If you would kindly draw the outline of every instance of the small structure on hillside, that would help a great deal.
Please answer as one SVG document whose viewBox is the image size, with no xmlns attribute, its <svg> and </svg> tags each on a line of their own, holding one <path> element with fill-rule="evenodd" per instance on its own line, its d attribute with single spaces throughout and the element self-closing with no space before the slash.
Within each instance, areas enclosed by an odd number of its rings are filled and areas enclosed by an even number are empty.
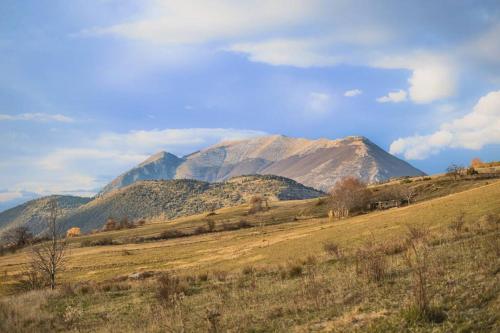
<svg viewBox="0 0 500 333">
<path fill-rule="evenodd" d="M 66 234 L 66 237 L 76 237 L 80 235 L 81 233 L 81 229 L 77 227 L 73 227 L 69 229 Z"/>
<path fill-rule="evenodd" d="M 402 200 L 386 200 L 382 201 L 379 201 L 370 203 L 369 208 L 371 210 L 382 210 L 396 207 L 400 207 L 405 202 Z"/>
</svg>

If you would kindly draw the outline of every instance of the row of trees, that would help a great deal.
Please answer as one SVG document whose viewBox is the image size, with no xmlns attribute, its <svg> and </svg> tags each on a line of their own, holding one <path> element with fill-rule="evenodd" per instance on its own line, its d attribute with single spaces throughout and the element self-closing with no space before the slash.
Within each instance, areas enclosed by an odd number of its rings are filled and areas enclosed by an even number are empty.
<svg viewBox="0 0 500 333">
<path fill-rule="evenodd" d="M 371 203 L 379 201 L 388 201 L 392 200 L 398 202 L 405 202 L 409 204 L 412 202 L 417 193 L 415 187 L 402 185 L 396 185 L 390 186 L 376 193 L 370 190 L 365 183 L 358 179 L 353 177 L 346 177 L 337 182 L 330 192 L 329 197 L 331 208 L 329 215 L 331 219 L 348 217 L 352 211 L 361 211 L 369 208 Z"/>
</svg>

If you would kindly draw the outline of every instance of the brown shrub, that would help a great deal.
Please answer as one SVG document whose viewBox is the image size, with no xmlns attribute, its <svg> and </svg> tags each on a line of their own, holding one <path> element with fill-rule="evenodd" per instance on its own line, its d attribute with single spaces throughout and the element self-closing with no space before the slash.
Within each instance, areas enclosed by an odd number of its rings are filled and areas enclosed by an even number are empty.
<svg viewBox="0 0 500 333">
<path fill-rule="evenodd" d="M 362 247 L 357 250 L 355 255 L 356 263 L 356 270 L 357 274 L 365 277 L 369 281 L 375 282 L 379 282 L 383 280 L 387 275 L 388 266 L 387 259 L 384 252 L 384 247 L 380 245 L 376 244 L 372 241 L 366 241 Z"/>
<path fill-rule="evenodd" d="M 340 248 L 336 243 L 330 241 L 323 243 L 323 250 L 329 255 L 338 259 L 341 258 L 342 254 Z"/>
<path fill-rule="evenodd" d="M 160 304 L 164 306 L 171 306 L 183 298 L 188 288 L 187 284 L 178 277 L 168 272 L 161 275 L 157 280 L 158 284 L 156 296 Z"/>
<path fill-rule="evenodd" d="M 160 234 L 159 239 L 170 239 L 184 237 L 185 237 L 189 235 L 179 230 L 166 230 Z"/>
<path fill-rule="evenodd" d="M 449 229 L 453 232 L 456 237 L 460 236 L 464 230 L 465 221 L 465 217 L 463 213 L 461 213 L 457 216 L 456 216 L 448 226 Z"/>
</svg>

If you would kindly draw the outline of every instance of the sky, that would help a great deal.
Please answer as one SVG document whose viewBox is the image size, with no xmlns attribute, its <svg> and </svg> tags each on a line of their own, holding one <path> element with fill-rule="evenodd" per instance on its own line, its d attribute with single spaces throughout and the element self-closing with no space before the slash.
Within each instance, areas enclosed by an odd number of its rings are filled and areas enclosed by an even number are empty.
<svg viewBox="0 0 500 333">
<path fill-rule="evenodd" d="M 0 5 L 0 210 L 41 195 L 54 194 L 92 195 L 113 178 L 162 149 L 181 156 L 225 139 L 236 139 L 268 134 L 281 134 L 295 137 L 335 139 L 350 135 L 363 135 L 386 150 L 430 174 L 443 172 L 450 163 L 467 165 L 474 156 L 487 161 L 500 159 L 500 7 L 499 1 L 454 1 L 260 0 L 143 0 L 139 1 L 115 0 L 1 0 Z"/>
</svg>

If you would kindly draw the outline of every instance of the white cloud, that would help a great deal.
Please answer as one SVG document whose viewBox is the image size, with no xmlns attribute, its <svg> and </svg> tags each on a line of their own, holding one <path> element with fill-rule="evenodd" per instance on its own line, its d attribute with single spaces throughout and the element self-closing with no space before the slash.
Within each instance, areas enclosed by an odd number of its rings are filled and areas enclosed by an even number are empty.
<svg viewBox="0 0 500 333">
<path fill-rule="evenodd" d="M 270 1 L 260 0 L 241 2 L 226 0 L 214 0 L 209 2 L 200 0 L 184 0 L 182 1 L 160 1 L 144 2 L 142 18 L 129 22 L 106 27 L 93 28 L 82 31 L 80 35 L 112 35 L 134 39 L 144 40 L 156 43 L 202 43 L 238 37 L 249 36 L 285 26 L 289 27 L 312 15 L 318 9 L 317 0 L 297 0 L 293 1 L 279 0 Z"/>
<path fill-rule="evenodd" d="M 389 92 L 388 95 L 377 98 L 376 101 L 380 103 L 385 103 L 389 102 L 396 103 L 403 102 L 407 100 L 407 92 L 403 90 L 399 90 L 397 91 Z"/>
<path fill-rule="evenodd" d="M 409 96 L 412 101 L 418 103 L 428 103 L 454 95 L 456 90 L 457 78 L 457 69 L 453 60 L 449 57 L 427 52 L 428 53 L 417 53 L 394 57 L 392 56 L 384 57 L 375 61 L 372 65 L 376 67 L 392 69 L 409 69 L 412 73 L 408 81 L 410 85 L 409 90 Z"/>
<path fill-rule="evenodd" d="M 488 144 L 500 144 L 500 90 L 491 92 L 480 98 L 478 102 L 471 112 L 462 117 L 441 125 L 439 130 L 432 134 L 428 135 L 417 135 L 410 137 L 397 139 L 390 145 L 390 152 L 393 154 L 401 154 L 408 159 L 424 159 L 446 148 L 461 148 L 477 150 Z"/>
<path fill-rule="evenodd" d="M 313 67 L 323 67 L 332 66 L 340 63 L 341 57 L 330 55 L 320 50 L 322 46 L 322 41 L 318 40 L 296 39 L 275 39 L 267 41 L 248 43 L 240 43 L 234 44 L 224 50 L 247 54 L 250 61 L 264 63 L 272 65 L 280 65 L 293 66 L 302 68 Z"/>
<path fill-rule="evenodd" d="M 307 106 L 307 110 L 309 114 L 322 115 L 327 114 L 331 110 L 332 102 L 331 97 L 329 94 L 318 92 L 312 92 L 308 95 Z"/>
<path fill-rule="evenodd" d="M 80 147 L 56 149 L 34 163 L 38 167 L 44 172 L 37 172 L 43 180 L 37 179 L 24 182 L 16 188 L 39 193 L 45 188 L 60 191 L 71 191 L 76 188 L 82 190 L 92 190 L 103 185 L 111 179 L 97 180 L 103 176 L 116 176 L 120 173 L 140 163 L 154 153 L 163 150 L 179 155 L 190 153 L 198 149 L 226 140 L 233 140 L 253 137 L 266 134 L 261 131 L 218 128 L 190 128 L 186 129 L 141 130 L 119 133 L 111 132 L 105 133 L 94 139 L 87 140 L 87 144 Z M 57 180 L 56 185 L 50 186 L 50 182 L 44 180 L 51 175 L 61 175 L 61 179 Z M 63 180 L 64 176 L 74 182 Z"/>
<path fill-rule="evenodd" d="M 359 95 L 362 94 L 362 90 L 358 89 L 352 89 L 354 90 L 349 90 L 344 93 L 344 96 L 347 97 L 354 97 Z"/>
<path fill-rule="evenodd" d="M 24 195 L 20 192 L 16 191 L 10 191 L 12 192 L 6 191 L 8 192 L 0 192 L 0 202 L 3 202 L 13 200 L 19 198 L 20 198 Z"/>
<path fill-rule="evenodd" d="M 60 114 L 33 113 L 21 113 L 23 114 L 12 115 L 4 114 L 0 114 L 0 121 L 24 121 L 45 122 L 60 122 L 69 123 L 74 122 L 74 119 L 64 115 Z"/>
</svg>

